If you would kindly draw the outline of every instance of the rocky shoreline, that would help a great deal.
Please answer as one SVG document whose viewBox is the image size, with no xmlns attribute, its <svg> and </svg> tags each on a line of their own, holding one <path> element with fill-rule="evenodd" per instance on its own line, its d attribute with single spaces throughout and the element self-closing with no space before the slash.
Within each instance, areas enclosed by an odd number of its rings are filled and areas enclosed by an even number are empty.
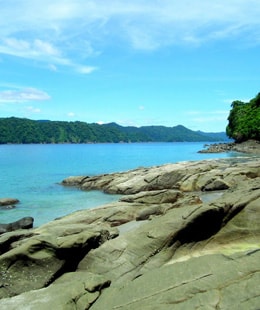
<svg viewBox="0 0 260 310">
<path fill-rule="evenodd" d="M 239 158 L 184 162 L 91 177 L 87 176 L 69 177 L 61 182 L 63 186 L 76 186 L 83 190 L 99 190 L 120 195 L 118 201 L 95 209 L 79 211 L 34 229 L 26 229 L 3 233 L 0 237 L 0 309 L 31 309 L 44 310 L 49 307 L 53 309 L 89 309 L 93 310 L 132 309 L 259 309 L 260 299 L 259 287 L 260 253 L 260 158 L 243 157 Z"/>
<path fill-rule="evenodd" d="M 199 153 L 218 153 L 233 152 L 237 152 L 249 154 L 255 154 L 260 155 L 260 142 L 255 140 L 250 140 L 240 143 L 230 142 L 232 143 L 219 143 L 207 145 L 205 145 L 205 149 L 199 151 Z"/>
</svg>

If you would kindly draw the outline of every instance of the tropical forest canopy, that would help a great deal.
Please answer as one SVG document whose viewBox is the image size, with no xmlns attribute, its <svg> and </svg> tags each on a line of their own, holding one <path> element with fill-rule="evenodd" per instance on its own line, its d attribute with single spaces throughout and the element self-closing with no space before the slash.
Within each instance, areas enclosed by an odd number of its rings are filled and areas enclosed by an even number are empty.
<svg viewBox="0 0 260 310">
<path fill-rule="evenodd" d="M 76 122 L 52 121 L 44 120 L 38 121 L 13 117 L 8 118 L 0 118 L 0 144 L 12 143 L 17 144 L 42 143 L 107 143 L 130 142 L 159 142 L 206 141 L 222 141 L 227 139 L 226 133 L 205 133 L 198 131 L 193 131 L 180 125 L 173 127 L 156 126 L 132 127 L 124 127 L 114 123 L 100 125 L 95 123 L 93 124 L 77 121 Z"/>
<path fill-rule="evenodd" d="M 247 103 L 240 101 L 233 101 L 231 106 L 232 108 L 229 115 L 228 120 L 229 122 L 226 131 L 227 135 L 232 138 L 237 142 L 242 142 L 247 140 L 252 139 L 260 141 L 260 92 L 258 95 Z"/>
</svg>

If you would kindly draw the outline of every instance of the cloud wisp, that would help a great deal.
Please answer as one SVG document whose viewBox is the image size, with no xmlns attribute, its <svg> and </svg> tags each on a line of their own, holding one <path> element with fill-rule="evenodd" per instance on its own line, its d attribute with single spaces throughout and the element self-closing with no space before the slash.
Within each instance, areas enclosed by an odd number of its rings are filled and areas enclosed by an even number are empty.
<svg viewBox="0 0 260 310">
<path fill-rule="evenodd" d="M 62 66 L 69 67 L 81 74 L 88 74 L 94 71 L 95 67 L 87 63 L 106 51 L 106 48 L 114 42 L 118 42 L 118 45 L 138 50 L 154 50 L 173 45 L 187 45 L 198 46 L 210 41 L 223 40 L 238 37 L 240 43 L 245 42 L 251 44 L 259 45 L 260 21 L 259 17 L 260 11 L 260 2 L 256 0 L 231 0 L 227 1 L 221 0 L 210 1 L 206 0 L 166 0 L 162 1 L 154 0 L 149 1 L 141 0 L 134 0 L 128 3 L 117 0 L 69 0 L 61 2 L 57 0 L 47 0 L 43 2 L 31 0 L 12 0 L 1 4 L 0 39 L 0 53 L 28 59 L 33 59 L 46 63 L 51 68 Z"/>
<path fill-rule="evenodd" d="M 5 90 L 0 92 L 0 103 L 21 103 L 33 101 L 45 101 L 51 99 L 51 97 L 45 92 L 41 90 L 34 88 L 23 88 L 25 89 L 11 90 Z"/>
</svg>

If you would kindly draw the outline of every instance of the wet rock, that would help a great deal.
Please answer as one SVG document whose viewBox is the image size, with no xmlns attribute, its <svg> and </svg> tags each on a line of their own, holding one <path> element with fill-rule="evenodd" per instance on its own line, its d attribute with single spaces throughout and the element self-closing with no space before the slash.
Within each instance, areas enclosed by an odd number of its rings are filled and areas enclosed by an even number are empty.
<svg viewBox="0 0 260 310">
<path fill-rule="evenodd" d="M 0 206 L 9 206 L 14 205 L 20 202 L 18 201 L 20 200 L 13 198 L 0 198 Z"/>
</svg>

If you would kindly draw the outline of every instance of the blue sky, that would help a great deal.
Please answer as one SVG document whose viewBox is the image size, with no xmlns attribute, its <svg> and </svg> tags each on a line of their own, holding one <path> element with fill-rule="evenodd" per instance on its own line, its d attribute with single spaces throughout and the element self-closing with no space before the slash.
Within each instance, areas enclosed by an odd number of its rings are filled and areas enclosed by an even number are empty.
<svg viewBox="0 0 260 310">
<path fill-rule="evenodd" d="M 90 123 L 102 123 L 115 122 L 124 126 L 162 125 L 171 127 L 181 124 L 191 129 L 212 132 L 225 131 L 231 102 L 235 100 L 247 101 L 254 97 L 260 90 L 260 0 L 134 0 L 130 1 L 116 0 L 0 0 L 0 117 L 16 116 L 24 118 L 74 121 L 78 120 Z"/>
</svg>

